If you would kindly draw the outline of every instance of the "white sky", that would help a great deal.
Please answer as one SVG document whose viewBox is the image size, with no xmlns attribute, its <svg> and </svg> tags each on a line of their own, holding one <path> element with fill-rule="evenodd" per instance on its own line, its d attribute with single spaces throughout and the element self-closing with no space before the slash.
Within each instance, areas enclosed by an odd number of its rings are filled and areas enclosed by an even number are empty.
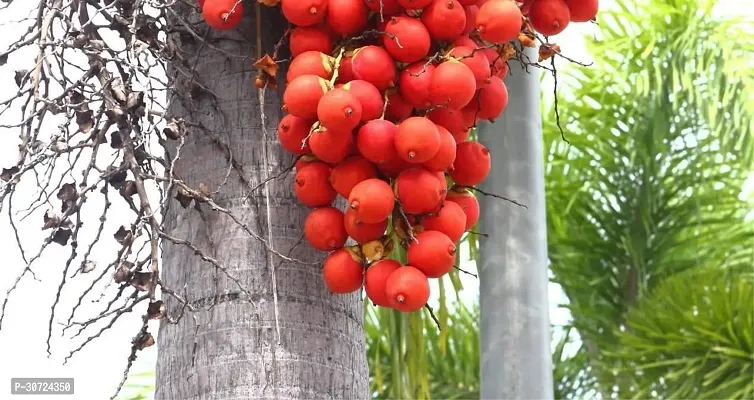
<svg viewBox="0 0 754 400">
<path fill-rule="evenodd" d="M 12 296 L 0 334 L 0 398 L 8 398 L 11 377 L 73 377 L 76 381 L 76 399 L 104 399 L 110 397 L 121 377 L 130 348 L 130 341 L 140 323 L 138 313 L 122 317 L 112 330 L 88 345 L 65 365 L 60 362 L 79 341 L 59 340 L 59 334 L 53 336 L 52 358 L 47 357 L 45 344 L 50 309 L 62 272 L 62 263 L 68 256 L 68 249 L 53 244 L 35 266 L 35 271 L 41 282 L 34 281 L 27 276 Z M 0 277 L 0 300 L 5 298 L 5 293 L 24 266 L 7 218 L 7 204 L 0 219 L 0 256 L 3 260 L 3 273 Z M 596 27 L 589 24 L 573 24 L 555 40 L 571 58 L 586 62 L 591 60 L 582 43 L 589 38 Z M 18 20 L 27 15 L 32 5 L 26 1 L 16 1 L 12 9 L 0 12 L 0 49 L 5 49 L 18 34 L 18 27 L 7 21 Z M 0 68 L 0 100 L 4 100 L 17 89 L 13 81 L 13 69 L 29 68 L 33 55 L 27 52 L 27 56 L 11 57 L 7 65 Z M 0 152 L 0 168 L 14 163 L 17 155 L 16 144 L 18 132 L 0 128 L 0 137 L 4 137 Z M 36 245 L 42 238 L 39 233 L 40 219 L 31 218 L 19 225 L 22 239 L 28 252 L 35 254 Z M 88 281 L 88 277 L 83 281 L 74 279 L 57 310 L 61 318 L 67 318 L 72 303 Z M 561 324 L 566 322 L 568 314 L 555 308 L 556 303 L 565 301 L 557 286 L 550 285 L 551 322 Z M 99 246 L 90 258 L 107 265 L 117 248 L 106 230 L 106 242 Z M 140 353 L 132 371 L 137 372 L 152 370 L 156 356 L 156 346 Z M 722 0 L 719 8 L 725 13 L 751 9 L 751 0 Z M 465 288 L 462 294 L 464 301 L 476 301 L 479 284 L 474 278 L 463 276 Z M 97 314 L 102 304 L 85 303 L 78 315 L 90 317 Z M 552 80 L 546 77 L 543 82 L 543 96 L 551 98 Z M 96 214 L 85 217 L 89 221 L 97 221 L 99 209 Z M 116 201 L 112 211 L 124 206 Z M 18 205 L 32 200 L 16 199 Z M 9 123 L 9 119 L 0 119 L 0 124 Z M 613 0 L 602 0 L 603 7 Z M 155 324 L 151 330 L 155 334 L 158 328 Z"/>
</svg>

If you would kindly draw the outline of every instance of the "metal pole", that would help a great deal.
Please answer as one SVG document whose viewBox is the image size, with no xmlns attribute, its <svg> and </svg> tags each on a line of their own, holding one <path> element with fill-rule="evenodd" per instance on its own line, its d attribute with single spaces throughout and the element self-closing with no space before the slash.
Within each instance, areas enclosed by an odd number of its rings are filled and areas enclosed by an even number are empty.
<svg viewBox="0 0 754 400">
<path fill-rule="evenodd" d="M 480 189 L 516 200 L 526 205 L 528 209 L 495 198 L 478 195 L 482 211 L 480 230 L 490 236 L 480 238 L 481 261 L 479 266 L 481 321 L 481 399 L 525 399 L 548 400 L 553 398 L 549 313 L 542 130 L 540 107 L 539 71 L 529 67 L 529 74 L 512 63 L 513 74 L 504 79 L 509 92 L 509 103 L 503 115 L 493 123 L 481 123 L 478 128 L 479 139 L 490 151 L 492 158 L 492 171 Z M 526 49 L 531 59 L 537 59 L 536 49 Z"/>
</svg>

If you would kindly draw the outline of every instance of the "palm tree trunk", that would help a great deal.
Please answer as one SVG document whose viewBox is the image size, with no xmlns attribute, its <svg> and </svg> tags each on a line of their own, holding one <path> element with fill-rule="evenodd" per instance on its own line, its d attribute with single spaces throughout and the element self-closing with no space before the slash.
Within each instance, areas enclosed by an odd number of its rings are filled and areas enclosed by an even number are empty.
<svg viewBox="0 0 754 400">
<path fill-rule="evenodd" d="M 542 138 L 538 74 L 536 70 L 525 72 L 512 63 L 513 75 L 506 78 L 510 101 L 504 114 L 494 123 L 481 123 L 478 129 L 480 141 L 490 150 L 492 157 L 492 172 L 482 186 L 482 190 L 507 196 L 526 205 L 527 209 L 491 197 L 481 196 L 482 218 L 479 229 L 490 236 L 480 239 L 481 374 L 481 398 L 486 399 L 531 399 L 544 400 L 553 398 L 548 297 L 547 255 Z M 528 50 L 530 59 L 537 59 L 536 51 Z"/>
<path fill-rule="evenodd" d="M 200 311 L 188 313 L 175 324 L 164 322 L 159 330 L 156 398 L 165 400 L 266 398 L 285 399 L 360 399 L 369 398 L 361 299 L 359 295 L 335 296 L 326 292 L 319 266 L 288 262 L 269 253 L 265 246 L 227 216 L 202 205 L 200 214 L 193 207 L 181 208 L 175 201 L 165 216 L 167 235 L 187 240 L 224 266 L 240 285 L 195 254 L 191 249 L 164 240 L 162 282 Z M 293 159 L 278 146 L 273 135 L 280 113 L 281 89 L 268 89 L 264 108 L 270 140 L 264 141 L 253 63 L 257 53 L 254 7 L 248 2 L 242 27 L 230 32 L 210 32 L 205 45 L 188 33 L 173 37 L 184 63 L 177 58 L 169 73 L 175 80 L 176 94 L 171 97 L 171 115 L 202 124 L 206 129 L 190 129 L 175 169 L 192 189 L 206 183 L 218 205 L 228 209 L 263 238 L 272 237 L 275 250 L 298 259 L 313 263 L 325 257 L 300 240 L 307 210 L 298 204 L 292 192 L 291 176 L 269 182 L 271 207 L 267 208 L 263 187 L 246 199 L 251 187 L 290 165 Z M 278 9 L 263 8 L 264 53 L 270 53 L 286 27 Z M 250 183 L 244 183 L 233 169 L 224 185 L 229 170 L 225 145 L 232 150 L 233 160 L 239 164 Z M 183 304 L 165 295 L 169 313 L 178 315 Z M 194 68 L 197 83 L 207 88 L 204 94 L 186 79 Z M 274 265 L 278 301 L 275 307 L 271 266 Z M 268 208 L 270 212 L 272 233 L 268 235 Z M 269 170 L 265 172 L 265 145 Z"/>
</svg>

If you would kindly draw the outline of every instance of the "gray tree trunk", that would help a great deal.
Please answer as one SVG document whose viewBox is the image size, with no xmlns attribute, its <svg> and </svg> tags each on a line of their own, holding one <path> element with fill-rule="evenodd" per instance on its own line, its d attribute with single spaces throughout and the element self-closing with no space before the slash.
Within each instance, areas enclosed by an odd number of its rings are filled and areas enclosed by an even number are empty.
<svg viewBox="0 0 754 400">
<path fill-rule="evenodd" d="M 368 399 L 368 377 L 360 295 L 331 295 L 326 291 L 319 266 L 282 261 L 268 253 L 264 246 L 226 216 L 203 207 L 204 218 L 192 208 L 183 209 L 174 201 L 165 217 L 167 234 L 189 241 L 225 266 L 251 294 L 250 300 L 233 281 L 185 247 L 163 242 L 162 280 L 165 286 L 183 296 L 195 307 L 205 310 L 186 315 L 176 324 L 162 323 L 158 337 L 158 356 L 156 378 L 156 398 L 162 400 L 275 398 L 280 399 Z M 268 147 L 270 176 L 290 165 L 292 158 L 277 145 L 273 134 L 280 116 L 281 89 L 268 89 L 265 111 L 270 141 L 263 141 L 258 93 L 255 88 L 256 30 L 253 3 L 247 3 L 243 25 L 234 32 L 209 33 L 210 44 L 203 45 L 189 34 L 173 35 L 186 63 L 174 65 L 169 74 L 176 79 L 176 94 L 171 97 L 171 115 L 204 124 L 209 130 L 191 129 L 176 169 L 192 188 L 207 183 L 217 204 L 230 210 L 264 238 L 268 236 L 264 189 L 256 190 L 248 201 L 243 201 L 250 190 L 233 171 L 223 186 L 228 167 L 224 152 L 211 138 L 212 134 L 227 144 L 253 186 L 264 180 L 264 146 Z M 324 258 L 324 253 L 314 251 L 304 241 L 299 243 L 307 210 L 298 204 L 293 194 L 290 173 L 286 178 L 270 182 L 272 234 L 275 249 L 286 255 L 295 246 L 292 257 L 311 262 Z M 263 51 L 271 54 L 285 27 L 279 11 L 263 7 Z M 195 66 L 196 81 L 216 95 L 188 98 L 186 73 Z M 277 337 L 271 274 L 268 257 L 274 262 L 278 295 L 280 341 Z M 170 314 L 180 313 L 181 303 L 164 295 Z M 197 24 L 199 34 L 203 36 L 205 27 Z M 222 49 L 230 55 L 214 50 L 212 46 Z M 187 17 L 187 10 L 178 10 Z M 186 18 L 198 19 L 196 14 Z"/>
<path fill-rule="evenodd" d="M 482 213 L 479 229 L 490 237 L 480 239 L 481 264 L 479 270 L 480 279 L 481 339 L 481 398 L 486 399 L 552 399 L 553 395 L 548 295 L 547 253 L 544 186 L 542 132 L 538 70 L 530 68 L 530 73 L 523 72 L 517 64 L 511 63 L 513 74 L 505 79 L 510 101 L 504 114 L 494 123 L 481 123 L 478 130 L 480 141 L 489 148 L 492 156 L 492 172 L 480 189 L 506 196 L 527 205 L 527 209 L 491 197 L 479 196 Z M 537 59 L 535 49 L 527 49 L 530 59 Z"/>
</svg>

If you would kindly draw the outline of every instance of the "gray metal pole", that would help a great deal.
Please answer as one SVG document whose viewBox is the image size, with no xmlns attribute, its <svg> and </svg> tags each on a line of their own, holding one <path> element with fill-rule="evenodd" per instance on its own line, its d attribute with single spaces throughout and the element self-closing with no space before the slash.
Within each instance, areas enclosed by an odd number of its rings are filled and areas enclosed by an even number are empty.
<svg viewBox="0 0 754 400">
<path fill-rule="evenodd" d="M 491 151 L 492 171 L 480 189 L 505 196 L 525 204 L 528 209 L 494 198 L 478 195 L 482 211 L 480 230 L 490 237 L 480 237 L 481 263 L 479 267 L 481 320 L 481 399 L 506 399 L 548 400 L 553 398 L 549 313 L 542 131 L 540 108 L 539 71 L 530 67 L 530 74 L 512 64 L 513 75 L 505 79 L 510 101 L 504 114 L 493 123 L 483 123 L 478 126 L 479 140 Z M 537 59 L 536 49 L 527 49 L 530 59 Z"/>
</svg>

